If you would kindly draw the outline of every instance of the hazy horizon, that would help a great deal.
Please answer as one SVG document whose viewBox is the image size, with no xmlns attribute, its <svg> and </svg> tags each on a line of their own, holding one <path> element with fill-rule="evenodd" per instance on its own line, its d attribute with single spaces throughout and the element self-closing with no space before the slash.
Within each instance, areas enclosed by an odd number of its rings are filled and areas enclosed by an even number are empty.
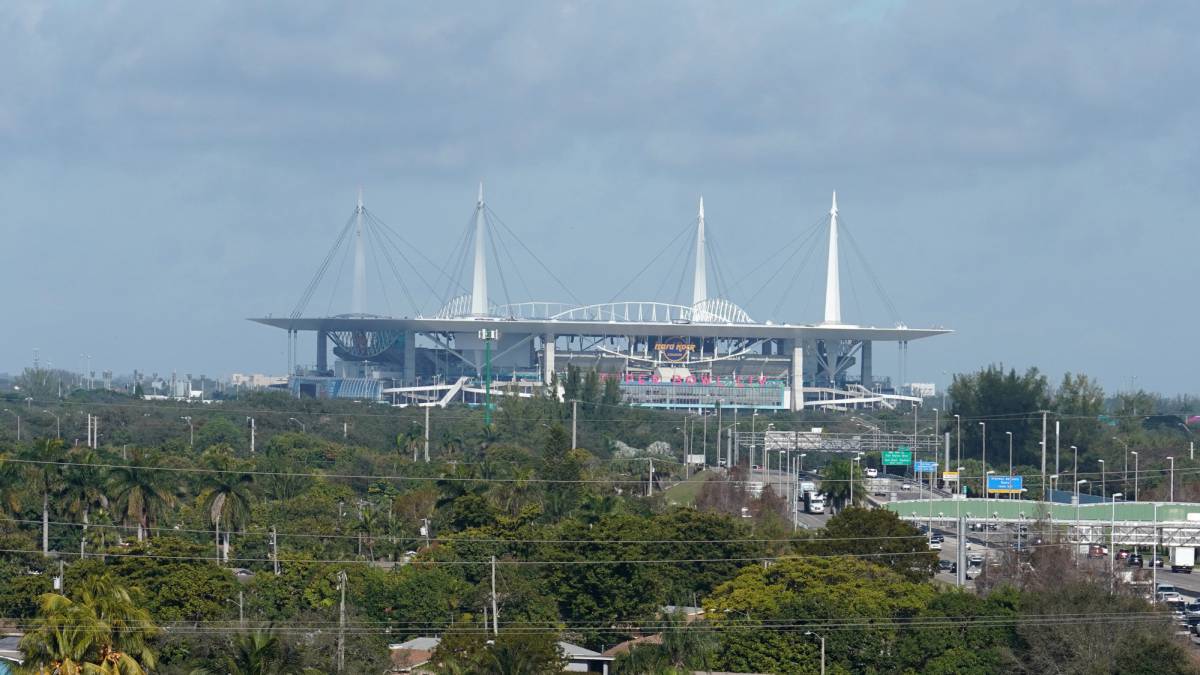
<svg viewBox="0 0 1200 675">
<path fill-rule="evenodd" d="M 42 363 L 77 371 L 88 352 L 95 371 L 208 374 L 285 371 L 285 334 L 245 319 L 290 312 L 352 210 L 360 185 L 368 208 L 438 263 L 451 258 L 484 180 L 489 205 L 583 302 L 605 302 L 693 219 L 700 196 L 733 298 L 756 319 L 816 324 L 822 317 L 824 256 L 788 267 L 777 286 L 754 292 L 777 265 L 769 256 L 826 215 L 834 189 L 847 227 L 907 326 L 952 328 L 955 334 L 912 342 L 907 379 L 944 385 L 950 375 L 998 362 L 1020 370 L 1037 365 L 1055 384 L 1064 371 L 1092 374 L 1111 392 L 1136 387 L 1168 394 L 1195 393 L 1200 367 L 1182 348 L 1200 321 L 1187 307 L 1200 169 L 1196 34 L 1200 8 L 1184 3 L 1147 8 L 1119 3 L 1018 4 L 879 1 L 848 8 L 842 3 L 740 6 L 717 3 L 544 3 L 403 8 L 386 3 L 269 7 L 239 3 L 64 5 L 40 2 L 0 8 L 0 85 L 0 196 L 10 328 L 0 336 L 0 371 L 19 373 L 39 350 Z M 894 324 L 853 254 L 843 248 L 843 317 L 848 324 Z M 674 301 L 688 249 L 642 275 L 620 299 Z M 571 301 L 554 281 L 532 267 L 506 281 L 511 299 Z M 399 289 L 371 293 L 371 312 L 412 315 Z M 350 293 L 327 292 L 309 305 L 312 313 L 350 311 Z M 895 349 L 878 345 L 875 372 L 896 377 Z M 421 312 L 436 310 L 437 300 L 413 284 Z M 312 340 L 301 342 L 300 361 L 311 361 Z M 492 276 L 492 299 L 502 302 L 499 278 Z"/>
</svg>

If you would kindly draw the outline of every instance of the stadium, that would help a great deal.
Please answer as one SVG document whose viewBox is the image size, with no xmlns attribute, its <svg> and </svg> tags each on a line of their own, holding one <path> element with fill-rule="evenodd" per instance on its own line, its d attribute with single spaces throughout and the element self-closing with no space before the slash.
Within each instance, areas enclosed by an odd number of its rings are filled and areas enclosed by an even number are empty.
<svg viewBox="0 0 1200 675">
<path fill-rule="evenodd" d="M 511 288 L 526 285 L 523 274 L 539 267 L 573 301 L 574 293 L 486 204 L 481 185 L 474 212 L 449 262 L 440 266 L 363 206 L 362 196 L 289 316 L 250 319 L 287 332 L 289 387 L 294 396 L 378 400 L 400 405 L 442 405 L 455 401 L 480 403 L 484 395 L 513 396 L 558 395 L 569 368 L 596 372 L 602 381 L 616 380 L 624 401 L 632 405 L 677 409 L 730 408 L 797 411 L 808 408 L 843 409 L 889 406 L 919 399 L 874 370 L 875 346 L 895 342 L 899 352 L 898 382 L 904 382 L 908 342 L 951 332 L 943 328 L 911 328 L 898 321 L 884 328 L 843 322 L 841 230 L 836 192 L 827 216 L 776 251 L 780 266 L 771 279 L 792 270 L 799 255 L 824 254 L 824 313 L 820 323 L 757 321 L 731 299 L 706 229 L 703 198 L 693 222 L 664 247 L 643 272 L 663 256 L 686 262 L 678 284 L 690 277 L 691 296 L 673 301 L 624 299 L 595 303 L 512 299 Z M 307 307 L 335 268 L 334 289 L 351 256 L 351 312 L 309 317 Z M 368 278 L 380 280 L 371 292 L 399 293 L 414 306 L 413 316 L 390 316 L 367 313 Z M 440 310 L 422 316 L 414 296 L 423 293 L 439 299 Z M 303 342 L 316 346 L 313 363 L 301 366 L 299 354 Z M 534 263 L 516 263 L 513 251 L 527 255 Z M 382 284 L 385 273 L 396 283 Z"/>
</svg>

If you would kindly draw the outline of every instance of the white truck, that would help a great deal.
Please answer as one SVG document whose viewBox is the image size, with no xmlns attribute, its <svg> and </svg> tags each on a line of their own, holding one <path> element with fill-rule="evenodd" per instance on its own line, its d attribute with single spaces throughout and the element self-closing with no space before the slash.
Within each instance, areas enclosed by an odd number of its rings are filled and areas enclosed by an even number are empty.
<svg viewBox="0 0 1200 675">
<path fill-rule="evenodd" d="M 825 512 L 825 499 L 823 495 L 813 490 L 804 492 L 805 512 L 811 514 L 819 514 Z"/>
<path fill-rule="evenodd" d="M 804 494 L 811 491 L 816 491 L 817 489 L 816 483 L 813 481 L 806 480 L 800 482 L 799 488 L 800 490 L 800 494 Z"/>
<path fill-rule="evenodd" d="M 1171 547 L 1171 571 L 1191 574 L 1195 561 L 1195 547 Z"/>
</svg>

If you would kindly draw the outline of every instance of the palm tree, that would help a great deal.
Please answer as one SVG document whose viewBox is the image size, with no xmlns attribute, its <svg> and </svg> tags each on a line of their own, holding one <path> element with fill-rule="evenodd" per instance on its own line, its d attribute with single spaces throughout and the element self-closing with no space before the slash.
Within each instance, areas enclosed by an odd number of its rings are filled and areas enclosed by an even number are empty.
<svg viewBox="0 0 1200 675">
<path fill-rule="evenodd" d="M 834 461 L 823 471 L 821 489 L 833 503 L 837 504 L 839 510 L 845 507 L 850 500 L 851 491 L 855 503 L 865 499 L 866 495 L 860 478 L 853 474 L 851 462 L 847 461 Z"/>
<path fill-rule="evenodd" d="M 215 537 L 219 559 L 228 562 L 229 557 L 230 533 L 233 528 L 242 528 L 249 520 L 253 496 L 251 490 L 254 480 L 253 474 L 236 469 L 231 458 L 225 455 L 214 455 L 209 458 L 209 466 L 212 472 L 207 474 L 202 482 L 200 497 L 205 511 L 209 513 L 210 520 L 215 528 Z M 222 541 L 222 528 L 225 532 Z"/>
<path fill-rule="evenodd" d="M 155 666 L 155 656 L 148 646 L 148 640 L 157 630 L 150 622 L 150 615 L 125 588 L 115 584 L 111 576 L 105 575 L 85 581 L 77 601 L 53 593 L 40 596 L 39 611 L 31 629 L 19 643 L 25 658 L 25 672 L 41 675 L 143 675 Z"/>
<path fill-rule="evenodd" d="M 301 655 L 268 629 L 239 634 L 234 641 L 231 652 L 225 655 L 219 671 L 226 675 L 303 675 L 307 673 L 318 672 L 302 667 Z M 211 675 L 211 671 L 203 669 L 192 670 L 191 675 Z"/>
<path fill-rule="evenodd" d="M 25 453 L 25 459 L 36 463 L 26 464 L 23 472 L 28 488 L 40 494 L 42 501 L 42 547 L 44 556 L 48 554 L 49 534 L 49 514 L 51 497 L 61 495 L 66 489 L 67 483 L 65 479 L 67 457 L 61 439 L 42 439 L 30 450 Z"/>
<path fill-rule="evenodd" d="M 135 658 L 141 666 L 152 669 L 155 665 L 155 656 L 148 645 L 159 630 L 153 626 L 150 612 L 142 606 L 142 600 L 138 593 L 120 585 L 109 572 L 87 578 L 80 583 L 78 594 L 80 604 L 89 607 L 94 613 L 111 631 L 110 648 Z"/>
<path fill-rule="evenodd" d="M 360 511 L 359 521 L 356 526 L 359 540 L 359 552 L 361 556 L 361 547 L 365 542 L 370 560 L 375 560 L 373 548 L 375 537 L 383 528 L 382 517 L 376 505 L 368 503 Z"/>
<path fill-rule="evenodd" d="M 166 509 L 175 503 L 175 496 L 170 487 L 169 478 L 165 472 L 156 469 L 148 458 L 136 450 L 132 455 L 132 464 L 111 469 L 109 476 L 110 490 L 122 520 L 127 525 L 136 525 L 138 541 L 143 541 L 148 531 Z"/>
<path fill-rule="evenodd" d="M 412 452 L 412 462 L 417 462 L 419 450 L 423 447 L 424 440 L 422 428 L 414 422 L 413 426 L 407 431 L 402 433 L 397 436 L 397 450 L 401 452 Z"/>
<path fill-rule="evenodd" d="M 74 465 L 65 470 L 64 508 L 67 513 L 81 518 L 85 536 L 90 522 L 90 513 L 93 507 L 108 508 L 108 503 L 103 476 L 94 466 L 78 466 L 99 464 L 99 459 L 95 451 L 85 446 L 73 449 L 68 453 Z"/>
<path fill-rule="evenodd" d="M 465 444 L 461 436 L 449 432 L 443 439 L 442 446 L 448 457 L 453 458 L 459 452 L 463 450 Z"/>
<path fill-rule="evenodd" d="M 0 454 L 0 513 L 19 514 L 21 510 L 20 488 L 25 484 L 22 474 L 22 465 L 9 461 L 7 455 Z"/>
</svg>

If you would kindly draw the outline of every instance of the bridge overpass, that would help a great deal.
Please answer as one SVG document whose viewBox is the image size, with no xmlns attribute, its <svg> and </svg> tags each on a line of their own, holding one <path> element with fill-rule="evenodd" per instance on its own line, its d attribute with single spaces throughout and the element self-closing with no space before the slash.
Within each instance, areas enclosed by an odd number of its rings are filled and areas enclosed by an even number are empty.
<svg viewBox="0 0 1200 675">
<path fill-rule="evenodd" d="M 1124 502 L 1074 505 L 1040 501 L 989 498 L 957 499 L 936 498 L 902 500 L 883 503 L 882 507 L 895 512 L 903 519 L 947 526 L 962 518 L 965 523 L 1032 524 L 1039 521 L 1064 532 L 1070 543 L 1111 543 L 1117 545 L 1188 547 L 1200 547 L 1200 503 L 1172 502 Z"/>
</svg>

